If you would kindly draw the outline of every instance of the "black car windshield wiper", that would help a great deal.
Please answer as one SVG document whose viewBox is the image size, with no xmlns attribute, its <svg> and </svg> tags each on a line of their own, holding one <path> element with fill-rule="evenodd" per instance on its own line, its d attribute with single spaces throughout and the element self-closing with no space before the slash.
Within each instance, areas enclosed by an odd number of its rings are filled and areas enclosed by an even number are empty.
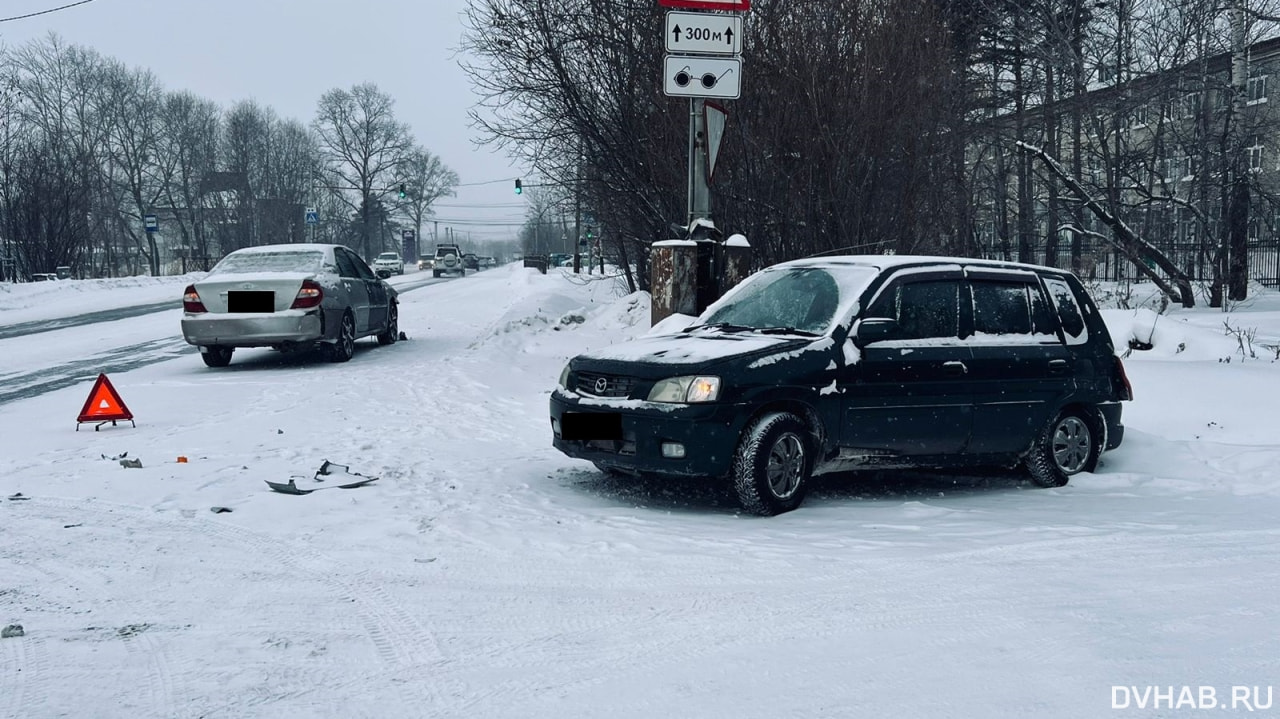
<svg viewBox="0 0 1280 719">
<path fill-rule="evenodd" d="M 768 327 L 764 328 L 755 328 L 756 331 L 763 334 L 792 334 L 815 337 L 820 335 L 813 332 L 798 329 L 794 327 Z"/>
<path fill-rule="evenodd" d="M 719 322 L 700 325 L 696 325 L 686 328 L 683 332 L 690 332 L 701 329 L 718 329 L 725 332 L 739 332 L 752 331 L 757 329 L 753 327 L 724 322 Z"/>
</svg>

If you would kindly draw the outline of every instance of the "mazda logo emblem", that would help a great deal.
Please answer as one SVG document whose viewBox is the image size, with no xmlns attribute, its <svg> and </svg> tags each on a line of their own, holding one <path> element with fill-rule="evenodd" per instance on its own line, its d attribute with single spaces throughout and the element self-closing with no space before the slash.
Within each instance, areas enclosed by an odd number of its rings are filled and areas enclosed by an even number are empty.
<svg viewBox="0 0 1280 719">
<path fill-rule="evenodd" d="M 608 382 L 606 378 L 602 377 L 595 380 L 594 388 L 597 393 L 603 393 L 607 390 L 608 386 Z"/>
</svg>

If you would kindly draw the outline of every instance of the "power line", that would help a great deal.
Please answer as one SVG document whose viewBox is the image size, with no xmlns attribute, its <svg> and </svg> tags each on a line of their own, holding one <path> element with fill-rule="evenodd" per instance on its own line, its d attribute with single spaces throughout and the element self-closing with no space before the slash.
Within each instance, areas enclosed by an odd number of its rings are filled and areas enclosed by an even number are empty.
<svg viewBox="0 0 1280 719">
<path fill-rule="evenodd" d="M 469 183 L 459 183 L 456 187 L 475 186 L 492 184 L 513 182 L 517 178 L 511 177 L 513 178 L 505 178 L 494 180 Z"/>
<path fill-rule="evenodd" d="M 78 0 L 80 1 L 57 7 L 32 13 L 4 18 L 0 18 L 0 22 L 6 22 L 29 18 L 47 14 L 67 9 L 94 1 L 92 0 Z"/>
<path fill-rule="evenodd" d="M 445 203 L 435 202 L 430 206 L 435 207 L 464 208 L 482 208 L 503 209 L 522 208 L 527 206 L 527 203 L 522 202 L 518 203 Z"/>
</svg>

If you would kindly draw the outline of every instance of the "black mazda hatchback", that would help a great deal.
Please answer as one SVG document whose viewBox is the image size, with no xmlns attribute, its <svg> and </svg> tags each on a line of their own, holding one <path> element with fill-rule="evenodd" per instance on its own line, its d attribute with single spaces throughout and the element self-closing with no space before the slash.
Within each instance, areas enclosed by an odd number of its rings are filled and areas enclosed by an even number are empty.
<svg viewBox="0 0 1280 719">
<path fill-rule="evenodd" d="M 810 476 L 858 469 L 1021 464 L 1038 486 L 1063 486 L 1073 474 L 1094 469 L 1101 453 L 1119 446 L 1123 437 L 1120 402 L 1133 394 L 1102 317 L 1078 279 L 1068 271 L 1023 264 L 941 257 L 852 256 L 793 261 L 769 267 L 738 284 L 681 332 L 643 337 L 572 358 L 549 402 L 554 446 L 569 456 L 589 460 L 603 471 L 728 479 L 746 511 L 768 516 L 797 508 L 803 500 Z"/>
</svg>

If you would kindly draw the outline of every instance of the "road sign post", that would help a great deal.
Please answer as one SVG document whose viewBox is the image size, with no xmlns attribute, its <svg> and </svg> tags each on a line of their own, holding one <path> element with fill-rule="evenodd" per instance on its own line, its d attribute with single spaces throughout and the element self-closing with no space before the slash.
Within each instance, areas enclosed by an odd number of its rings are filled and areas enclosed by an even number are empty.
<svg viewBox="0 0 1280 719">
<path fill-rule="evenodd" d="M 147 233 L 153 233 L 158 231 L 158 220 L 156 215 L 152 214 L 148 214 L 144 216 L 144 228 Z"/>
<path fill-rule="evenodd" d="M 669 96 L 727 99 L 736 99 L 740 97 L 742 80 L 741 59 L 736 57 L 720 57 L 667 55 L 664 62 L 664 93 Z"/>
<path fill-rule="evenodd" d="M 690 124 L 688 150 L 688 221 L 690 228 L 697 219 L 710 219 L 710 178 L 718 153 L 726 113 L 722 107 L 711 103 L 712 118 L 708 118 L 708 99 L 739 99 L 743 81 L 741 57 L 743 28 L 741 15 L 691 12 L 668 12 L 665 19 L 664 42 L 668 54 L 664 60 L 663 91 L 668 96 L 690 98 Z M 750 9 L 750 0 L 658 0 L 659 6 L 678 9 L 744 12 Z"/>
<path fill-rule="evenodd" d="M 715 15 L 703 13 L 677 12 L 673 11 L 666 14 L 665 46 L 668 53 L 692 54 L 740 55 L 742 47 L 742 17 L 734 15 Z"/>
</svg>

